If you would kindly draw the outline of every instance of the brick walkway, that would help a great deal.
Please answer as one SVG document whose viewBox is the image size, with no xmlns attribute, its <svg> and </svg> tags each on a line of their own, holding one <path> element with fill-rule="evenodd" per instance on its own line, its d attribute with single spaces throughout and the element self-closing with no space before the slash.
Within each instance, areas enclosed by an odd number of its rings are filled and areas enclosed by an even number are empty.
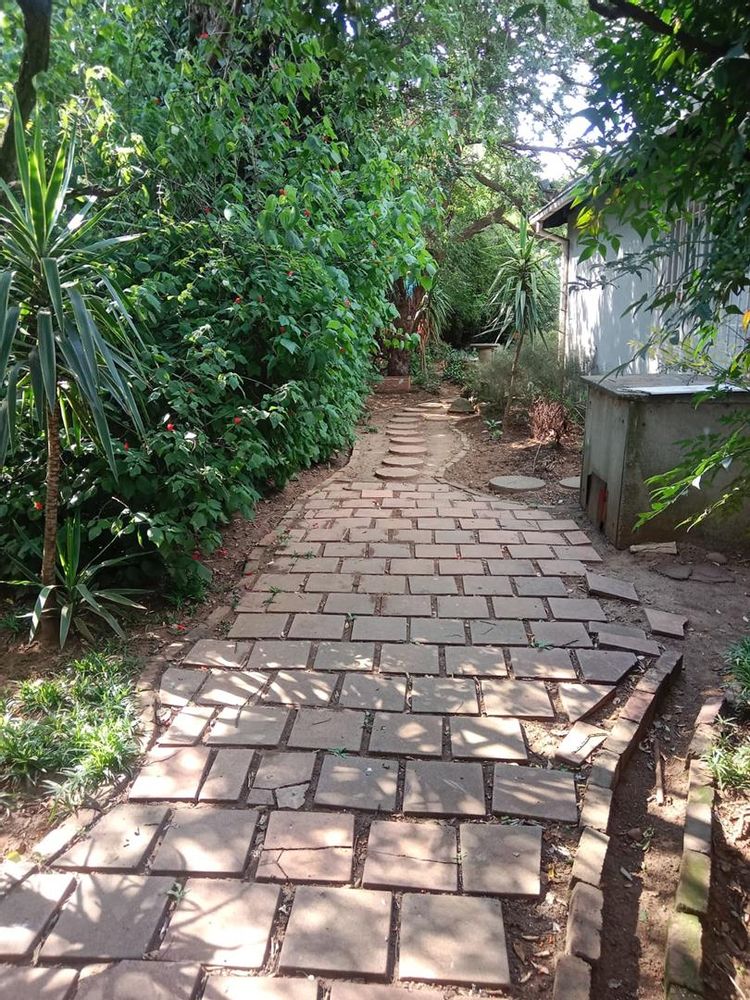
<svg viewBox="0 0 750 1000">
<path fill-rule="evenodd" d="M 503 499 L 476 496 L 420 475 L 422 418 L 407 412 L 391 421 L 391 437 L 415 465 L 382 465 L 378 473 L 405 469 L 409 481 L 330 483 L 303 503 L 270 564 L 255 576 L 239 604 L 227 640 L 201 640 L 162 677 L 161 702 L 174 712 L 123 800 L 56 858 L 49 870 L 31 875 L 0 901 L 0 958 L 17 964 L 0 968 L 0 993 L 11 998 L 205 998 L 209 1000 L 399 1000 L 415 982 L 422 1000 L 453 995 L 448 985 L 496 989 L 511 983 L 503 913 L 510 898 L 536 905 L 546 889 L 540 866 L 544 826 L 578 823 L 580 791 L 573 772 L 550 761 L 559 731 L 609 698 L 618 679 L 635 666 L 638 638 L 605 629 L 603 607 L 581 587 L 587 565 L 599 557 L 574 522 Z M 103 970 L 74 982 L 81 966 L 118 960 Z"/>
</svg>

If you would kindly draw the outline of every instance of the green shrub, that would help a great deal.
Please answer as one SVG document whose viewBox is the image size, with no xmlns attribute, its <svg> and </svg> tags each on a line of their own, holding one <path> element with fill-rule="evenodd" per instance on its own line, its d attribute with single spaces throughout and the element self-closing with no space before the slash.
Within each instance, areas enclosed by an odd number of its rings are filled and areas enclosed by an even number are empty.
<svg viewBox="0 0 750 1000">
<path fill-rule="evenodd" d="M 467 384 L 469 378 L 469 374 L 473 366 L 472 356 L 466 352 L 451 348 L 446 352 L 443 373 L 443 379 L 463 387 Z"/>
<path fill-rule="evenodd" d="M 750 637 L 744 637 L 729 648 L 725 658 L 727 663 L 730 667 L 733 678 L 738 684 L 740 697 L 743 702 L 750 705 Z"/>
</svg>

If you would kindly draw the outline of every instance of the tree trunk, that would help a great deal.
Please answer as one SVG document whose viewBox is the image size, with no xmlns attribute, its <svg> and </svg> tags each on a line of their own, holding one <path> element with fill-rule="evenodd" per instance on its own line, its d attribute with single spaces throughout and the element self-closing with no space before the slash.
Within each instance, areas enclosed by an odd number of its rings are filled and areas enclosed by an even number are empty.
<svg viewBox="0 0 750 1000">
<path fill-rule="evenodd" d="M 506 429 L 509 425 L 511 410 L 513 402 L 513 394 L 524 336 L 522 332 L 516 332 L 517 343 L 510 374 L 507 399 L 503 417 L 503 428 Z"/>
<path fill-rule="evenodd" d="M 38 73 L 47 69 L 49 61 L 52 0 L 16 0 L 23 13 L 25 40 L 18 76 L 14 89 L 22 123 L 26 123 L 36 103 L 36 92 L 33 80 Z M 15 112 L 12 107 L 0 152 L 0 178 L 9 183 L 15 176 L 16 155 L 14 131 L 14 118 Z"/>
<path fill-rule="evenodd" d="M 60 448 L 60 407 L 57 401 L 53 410 L 47 413 L 47 441 L 48 455 L 47 460 L 43 550 L 41 577 L 42 586 L 53 586 L 56 582 L 57 542 L 60 468 L 61 461 Z M 40 630 L 40 637 L 45 641 L 54 641 L 57 634 L 58 613 L 55 600 L 50 602 L 43 615 Z"/>
</svg>

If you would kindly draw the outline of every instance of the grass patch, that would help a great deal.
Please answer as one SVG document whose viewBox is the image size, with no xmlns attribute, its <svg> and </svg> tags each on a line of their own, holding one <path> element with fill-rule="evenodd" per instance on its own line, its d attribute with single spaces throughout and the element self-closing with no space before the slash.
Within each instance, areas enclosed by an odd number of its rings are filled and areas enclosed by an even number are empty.
<svg viewBox="0 0 750 1000">
<path fill-rule="evenodd" d="M 42 794 L 49 797 L 55 810 L 75 807 L 93 789 L 123 772 L 138 753 L 135 689 L 136 661 L 120 654 L 90 653 L 72 662 L 54 677 L 22 681 L 0 695 L 0 791 L 8 806 L 22 794 Z"/>
<path fill-rule="evenodd" d="M 726 720 L 722 726 L 722 730 L 715 743 L 708 752 L 705 759 L 709 769 L 721 790 L 743 791 L 750 789 L 750 733 L 746 727 L 742 727 L 735 722 Z"/>
</svg>

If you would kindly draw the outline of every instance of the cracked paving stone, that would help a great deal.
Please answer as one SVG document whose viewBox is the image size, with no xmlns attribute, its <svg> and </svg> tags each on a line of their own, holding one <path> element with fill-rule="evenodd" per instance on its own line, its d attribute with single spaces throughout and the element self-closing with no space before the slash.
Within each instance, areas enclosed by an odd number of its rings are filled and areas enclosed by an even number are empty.
<svg viewBox="0 0 750 1000">
<path fill-rule="evenodd" d="M 276 886 L 243 882 L 238 880 L 202 879 L 188 879 L 185 885 L 185 892 L 178 902 L 157 959 L 171 961 L 196 961 L 206 965 L 221 965 L 245 969 L 259 969 L 265 961 L 274 918 L 280 898 L 280 890 Z"/>
<path fill-rule="evenodd" d="M 374 821 L 370 829 L 362 885 L 368 887 L 456 892 L 458 888 L 456 831 L 452 827 L 433 822 L 418 823 Z"/>
<path fill-rule="evenodd" d="M 107 869 L 115 871 L 135 870 L 145 861 L 167 818 L 168 808 L 124 803 L 116 806 L 109 812 L 103 815 L 81 840 L 55 862 L 56 867 L 86 870 L 97 869 Z"/>
<path fill-rule="evenodd" d="M 351 751 L 359 751 L 361 744 L 365 718 L 363 712 L 347 709 L 319 709 L 303 708 L 298 711 L 288 742 L 289 747 L 316 749 L 341 749 Z"/>
<path fill-rule="evenodd" d="M 303 886 L 297 889 L 280 956 L 280 970 L 288 971 L 318 972 L 324 974 L 344 974 L 384 978 L 388 970 L 388 944 L 391 918 L 392 898 L 391 893 L 375 890 Z"/>
<path fill-rule="evenodd" d="M 554 719 L 555 712 L 543 681 L 500 679 L 488 678 L 480 681 L 487 716 L 507 716 L 532 719 Z"/>
<path fill-rule="evenodd" d="M 468 815 L 482 816 L 486 814 L 482 769 L 480 763 L 463 763 L 436 761 L 407 761 L 403 810 L 405 814 Z"/>
<path fill-rule="evenodd" d="M 50 920 L 74 883 L 73 876 L 67 873 L 34 873 L 18 884 L 0 899 L 0 959 L 17 960 L 30 957 Z"/>
<path fill-rule="evenodd" d="M 201 966 L 191 963 L 159 963 L 151 961 L 124 961 L 104 969 L 96 969 L 81 979 L 76 995 L 76 1000 L 151 1000 L 193 1000 L 202 977 Z"/>
<path fill-rule="evenodd" d="M 441 716 L 423 716 L 417 717 L 399 714 L 385 714 L 379 713 L 374 716 L 369 748 L 369 752 L 393 755 L 440 756 L 442 752 L 442 743 L 443 725 Z"/>
<path fill-rule="evenodd" d="M 499 900 L 462 896 L 447 896 L 406 893 L 402 899 L 399 968 L 399 978 L 460 985 L 505 986 L 511 984 L 501 904 Z"/>
<path fill-rule="evenodd" d="M 354 817 L 350 815 L 307 812 L 303 813 L 274 812 L 270 815 L 264 843 L 255 878 L 260 881 L 325 882 L 347 882 L 351 880 L 353 861 Z"/>
<path fill-rule="evenodd" d="M 504 760 L 527 760 L 527 753 L 522 728 L 518 719 L 506 718 L 455 718 L 450 720 L 451 748 L 453 757 Z"/>
<path fill-rule="evenodd" d="M 301 785 L 307 787 L 312 776 L 316 758 L 316 753 L 273 751 L 263 753 L 262 758 L 247 798 L 248 805 L 268 805 L 281 804 L 278 800 L 278 793 L 285 788 L 299 789 Z"/>
<path fill-rule="evenodd" d="M 151 867 L 153 872 L 198 875 L 240 875 L 245 868 L 258 821 L 258 814 L 255 810 L 239 809 L 224 809 L 212 806 L 202 806 L 195 808 L 184 808 L 176 810 L 169 828 L 153 859 Z"/>
<path fill-rule="evenodd" d="M 460 851 L 464 891 L 473 894 L 487 894 L 509 896 L 531 896 L 538 897 L 541 893 L 541 861 L 542 827 L 529 825 L 508 825 L 460 824 Z"/>
<path fill-rule="evenodd" d="M 212 719 L 215 709 L 213 705 L 190 705 L 185 706 L 179 711 L 165 731 L 159 736 L 157 743 L 161 746 L 188 746 L 198 742 Z"/>
<path fill-rule="evenodd" d="M 492 806 L 492 812 L 503 815 L 570 823 L 575 823 L 579 820 L 574 776 L 566 772 L 504 763 L 494 764 L 494 776 Z"/>
<path fill-rule="evenodd" d="M 582 622 L 538 621 L 530 621 L 530 627 L 534 640 L 538 647 L 575 648 L 584 647 L 589 648 L 593 646 L 591 637 Z"/>
<path fill-rule="evenodd" d="M 341 758 L 331 755 L 325 755 L 314 798 L 315 805 L 319 805 L 379 812 L 391 812 L 395 811 L 398 771 L 398 764 L 392 760 L 385 761 L 377 758 Z"/>
</svg>

